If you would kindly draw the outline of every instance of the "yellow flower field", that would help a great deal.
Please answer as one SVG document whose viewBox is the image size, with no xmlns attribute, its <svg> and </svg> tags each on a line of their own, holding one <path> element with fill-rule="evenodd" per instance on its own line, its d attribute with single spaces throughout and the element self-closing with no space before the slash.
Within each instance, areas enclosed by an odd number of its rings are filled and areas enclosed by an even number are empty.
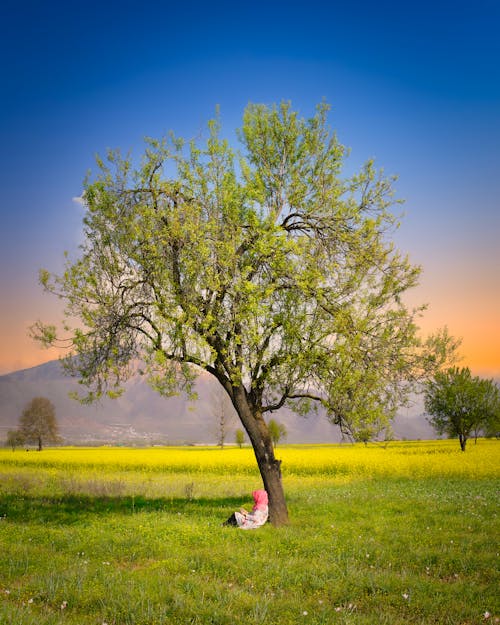
<svg viewBox="0 0 500 625">
<path fill-rule="evenodd" d="M 500 443 L 496 440 L 481 440 L 476 444 L 470 440 L 466 453 L 461 452 L 457 441 L 449 440 L 406 442 L 393 442 L 386 445 L 368 444 L 310 445 L 291 445 L 279 447 L 275 453 L 282 461 L 284 476 L 304 476 L 327 477 L 335 476 L 370 477 L 384 476 L 404 477 L 461 476 L 475 478 L 500 476 Z M 72 471 L 138 471 L 144 474 L 171 473 L 252 476 L 257 474 L 256 462 L 251 448 L 180 447 L 130 448 L 110 447 L 88 448 L 61 447 L 47 449 L 41 452 L 19 450 L 15 452 L 7 449 L 0 450 L 0 469 L 27 467 Z"/>
</svg>

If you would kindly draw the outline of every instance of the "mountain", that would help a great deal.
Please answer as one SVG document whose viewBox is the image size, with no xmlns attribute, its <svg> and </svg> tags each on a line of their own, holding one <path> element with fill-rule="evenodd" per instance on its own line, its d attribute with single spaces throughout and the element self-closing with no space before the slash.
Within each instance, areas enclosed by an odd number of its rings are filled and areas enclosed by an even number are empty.
<svg viewBox="0 0 500 625">
<path fill-rule="evenodd" d="M 127 383 L 125 393 L 118 399 L 105 399 L 94 405 L 83 405 L 69 397 L 69 393 L 80 388 L 77 381 L 64 375 L 60 363 L 56 360 L 31 368 L 0 376 L 0 441 L 5 440 L 7 431 L 17 427 L 21 413 L 34 396 L 47 397 L 54 405 L 61 435 L 67 444 L 178 444 L 213 443 L 217 440 L 216 410 L 222 399 L 218 384 L 209 374 L 204 373 L 199 376 L 196 385 L 198 400 L 190 402 L 183 396 L 164 398 L 150 388 L 143 377 L 137 373 Z M 322 414 L 312 414 L 307 417 L 299 417 L 285 408 L 273 414 L 273 418 L 285 424 L 288 434 L 285 442 L 300 443 L 338 442 L 341 438 L 338 428 L 330 424 Z M 396 438 L 433 438 L 435 434 L 422 415 L 422 406 L 417 404 L 411 411 L 397 417 L 393 426 Z M 227 405 L 225 409 L 229 416 L 227 443 L 234 443 L 234 431 L 241 427 L 231 406 Z"/>
</svg>

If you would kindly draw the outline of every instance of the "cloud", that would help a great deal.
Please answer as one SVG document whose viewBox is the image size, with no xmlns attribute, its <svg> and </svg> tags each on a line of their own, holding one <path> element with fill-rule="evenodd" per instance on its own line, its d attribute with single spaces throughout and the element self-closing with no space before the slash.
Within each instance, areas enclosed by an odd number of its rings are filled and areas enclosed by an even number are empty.
<svg viewBox="0 0 500 625">
<path fill-rule="evenodd" d="M 86 206 L 85 205 L 84 195 L 82 191 L 82 195 L 73 197 L 72 200 L 73 202 L 82 206 Z"/>
</svg>

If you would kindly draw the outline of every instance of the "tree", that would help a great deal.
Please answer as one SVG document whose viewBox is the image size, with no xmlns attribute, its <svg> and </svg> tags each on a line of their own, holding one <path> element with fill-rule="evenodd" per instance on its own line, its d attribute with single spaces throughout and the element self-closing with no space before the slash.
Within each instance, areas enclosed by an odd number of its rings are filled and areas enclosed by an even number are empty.
<svg viewBox="0 0 500 625">
<path fill-rule="evenodd" d="M 20 430 L 8 430 L 6 444 L 12 448 L 12 451 L 15 451 L 15 448 L 24 444 L 24 437 Z"/>
<path fill-rule="evenodd" d="M 375 438 L 378 434 L 377 428 L 372 427 L 368 426 L 367 427 L 358 429 L 354 436 L 354 441 L 363 443 L 367 446 L 369 442 Z"/>
<path fill-rule="evenodd" d="M 210 121 L 207 142 L 186 144 L 172 135 L 169 140 L 149 140 L 139 168 L 113 150 L 106 160 L 98 159 L 99 173 L 85 183 L 83 198 L 86 209 L 80 258 L 69 260 L 61 277 L 40 271 L 41 285 L 67 302 L 64 324 L 70 349 L 65 368 L 90 389 L 84 400 L 93 401 L 106 391 L 115 397 L 140 358 L 153 387 L 161 393 L 190 392 L 200 367 L 214 376 L 227 393 L 250 440 L 269 500 L 271 522 L 277 526 L 289 521 L 279 465 L 264 415 L 285 405 L 304 414 L 314 405 L 323 405 L 330 420 L 346 431 L 391 417 L 414 383 L 443 363 L 452 342 L 445 333 L 424 341 L 418 337 L 416 320 L 422 309 L 407 309 L 401 295 L 418 282 L 419 269 L 394 249 L 389 235 L 398 222 L 388 209 L 394 203 L 392 182 L 369 161 L 357 175 L 341 178 L 346 151 L 327 126 L 328 105 L 320 104 L 311 120 L 300 118 L 287 102 L 273 107 L 251 104 L 245 110 L 239 137 L 244 149 L 239 158 L 220 133 L 219 119 Z M 57 327 L 36 322 L 32 333 L 46 345 L 59 344 Z"/>
<path fill-rule="evenodd" d="M 489 418 L 485 422 L 483 430 L 485 437 L 493 437 L 500 438 L 500 411 L 495 414 L 491 414 Z"/>
<path fill-rule="evenodd" d="M 367 446 L 370 441 L 379 442 L 383 441 L 383 442 L 387 443 L 394 440 L 394 434 L 390 425 L 385 425 L 382 429 L 377 423 L 356 429 L 351 438 L 356 442 L 362 442 Z"/>
<path fill-rule="evenodd" d="M 282 438 L 286 438 L 287 434 L 287 430 L 284 424 L 280 423 L 273 419 L 270 419 L 267 425 L 275 449 L 277 445 Z"/>
<path fill-rule="evenodd" d="M 233 418 L 232 411 L 232 407 L 229 403 L 229 399 L 227 394 L 220 385 L 212 394 L 211 401 L 212 412 L 216 422 L 216 439 L 217 445 L 223 449 L 228 432 L 228 428 Z"/>
<path fill-rule="evenodd" d="M 482 428 L 487 429 L 489 425 L 499 418 L 500 412 L 500 391 L 498 387 L 493 381 L 472 376 L 468 368 L 458 368 L 454 367 L 442 372 L 438 372 L 433 379 L 427 382 L 425 389 L 425 409 L 432 417 L 428 420 L 440 434 L 446 433 L 450 437 L 458 436 L 462 452 L 466 450 L 466 443 L 472 432 Z"/>
<path fill-rule="evenodd" d="M 245 435 L 243 430 L 239 429 L 237 429 L 235 435 L 235 441 L 237 445 L 241 448 L 243 444 L 245 439 Z"/>
<path fill-rule="evenodd" d="M 25 408 L 20 418 L 20 423 L 19 430 L 24 440 L 38 443 L 38 450 L 41 451 L 44 442 L 59 442 L 58 427 L 55 415 L 55 409 L 53 404 L 47 398 L 41 397 L 35 397 Z"/>
</svg>

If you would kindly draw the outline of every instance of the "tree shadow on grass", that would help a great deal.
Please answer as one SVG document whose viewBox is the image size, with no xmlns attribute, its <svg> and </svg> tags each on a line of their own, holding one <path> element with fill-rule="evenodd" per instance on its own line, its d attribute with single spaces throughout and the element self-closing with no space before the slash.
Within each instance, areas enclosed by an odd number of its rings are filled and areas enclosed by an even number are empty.
<svg viewBox="0 0 500 625">
<path fill-rule="evenodd" d="M 141 496 L 95 496 L 83 494 L 75 494 L 50 497 L 31 494 L 0 494 L 0 515 L 6 521 L 12 523 L 71 525 L 87 521 L 98 515 L 101 519 L 107 515 L 133 515 L 139 513 L 158 513 L 212 516 L 224 520 L 233 510 L 239 508 L 242 502 L 240 497 L 213 498 L 148 498 Z"/>
</svg>

